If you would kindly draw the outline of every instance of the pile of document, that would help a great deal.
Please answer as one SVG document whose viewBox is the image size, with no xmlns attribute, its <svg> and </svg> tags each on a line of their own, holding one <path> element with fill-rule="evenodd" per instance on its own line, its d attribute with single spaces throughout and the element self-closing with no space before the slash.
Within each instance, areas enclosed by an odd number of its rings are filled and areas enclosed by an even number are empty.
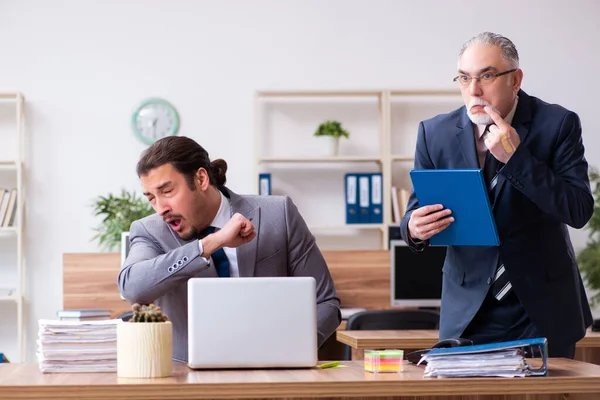
<svg viewBox="0 0 600 400">
<path fill-rule="evenodd" d="M 115 372 L 117 368 L 117 336 L 116 332 L 117 324 L 123 322 L 119 319 L 109 319 L 105 320 L 83 321 L 48 320 L 39 320 L 38 343 L 37 357 L 40 369 L 43 373 L 58 372 L 72 373 L 77 372 Z"/>
<path fill-rule="evenodd" d="M 449 378 L 454 377 L 510 377 L 543 376 L 547 374 L 547 338 L 533 338 L 514 341 L 448 348 L 434 348 L 423 355 L 419 363 L 427 362 L 424 374 L 427 377 Z"/>
<path fill-rule="evenodd" d="M 425 369 L 425 376 L 445 378 L 452 377 L 494 376 L 499 377 L 523 377 L 528 375 L 528 367 L 524 357 L 520 349 L 505 349 L 486 353 L 464 354 L 458 354 L 450 355 L 446 354 L 434 355 L 425 354 L 422 359 L 428 363 Z"/>
</svg>

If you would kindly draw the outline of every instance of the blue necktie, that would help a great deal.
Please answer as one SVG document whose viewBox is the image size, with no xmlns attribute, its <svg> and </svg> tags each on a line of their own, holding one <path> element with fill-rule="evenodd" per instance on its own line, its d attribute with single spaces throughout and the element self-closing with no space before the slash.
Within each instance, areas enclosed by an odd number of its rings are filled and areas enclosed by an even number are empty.
<svg viewBox="0 0 600 400">
<path fill-rule="evenodd" d="M 219 277 L 230 277 L 230 265 L 223 248 L 222 248 L 214 252 L 211 256 L 213 261 Z M 210 226 L 202 232 L 201 236 L 204 237 L 215 232 L 215 226 Z"/>
</svg>

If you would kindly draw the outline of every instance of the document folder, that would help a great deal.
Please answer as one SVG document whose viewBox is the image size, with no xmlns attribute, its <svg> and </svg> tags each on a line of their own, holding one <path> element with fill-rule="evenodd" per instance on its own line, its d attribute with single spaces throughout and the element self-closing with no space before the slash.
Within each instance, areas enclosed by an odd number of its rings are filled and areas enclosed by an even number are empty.
<svg viewBox="0 0 600 400">
<path fill-rule="evenodd" d="M 425 353 L 419 363 L 424 361 L 430 366 L 434 363 L 438 364 L 441 369 L 446 368 L 448 363 L 453 367 L 451 371 L 442 374 L 448 376 L 462 376 L 503 375 L 508 373 L 506 364 L 498 363 L 498 359 L 509 359 L 509 350 L 516 350 L 517 359 L 522 358 L 522 364 L 517 366 L 513 372 L 517 376 L 547 376 L 547 341 L 545 337 L 536 338 L 486 344 L 448 348 L 435 348 Z M 533 366 L 536 358 L 538 366 Z"/>
<path fill-rule="evenodd" d="M 447 228 L 433 236 L 429 240 L 430 244 L 436 246 L 498 246 L 500 243 L 485 183 L 480 169 L 426 169 L 424 170 L 411 170 L 410 174 L 415 194 L 418 200 L 419 206 L 441 204 L 446 208 L 451 210 L 454 221 Z"/>
</svg>

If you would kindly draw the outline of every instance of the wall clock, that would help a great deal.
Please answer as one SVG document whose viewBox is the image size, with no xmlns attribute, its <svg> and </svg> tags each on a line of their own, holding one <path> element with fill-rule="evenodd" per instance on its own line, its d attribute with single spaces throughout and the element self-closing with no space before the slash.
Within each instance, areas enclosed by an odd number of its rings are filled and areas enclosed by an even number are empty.
<svg viewBox="0 0 600 400">
<path fill-rule="evenodd" d="M 131 120 L 131 127 L 136 137 L 144 143 L 150 145 L 154 143 L 155 141 L 164 137 L 177 135 L 179 128 L 179 116 L 177 110 L 168 101 L 158 98 L 150 98 L 142 102 L 133 113 Z"/>
</svg>

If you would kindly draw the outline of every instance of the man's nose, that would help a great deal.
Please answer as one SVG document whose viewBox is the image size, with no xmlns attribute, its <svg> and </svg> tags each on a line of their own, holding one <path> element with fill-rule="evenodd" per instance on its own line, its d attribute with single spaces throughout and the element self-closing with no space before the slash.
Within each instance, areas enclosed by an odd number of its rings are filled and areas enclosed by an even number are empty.
<svg viewBox="0 0 600 400">
<path fill-rule="evenodd" d="M 161 216 L 163 216 L 171 211 L 170 207 L 167 201 L 157 199 L 156 204 L 156 209 L 157 213 Z"/>
<path fill-rule="evenodd" d="M 473 96 L 481 96 L 483 92 L 482 91 L 481 84 L 479 80 L 480 79 L 477 79 L 473 78 L 470 83 L 469 86 L 469 94 Z"/>
</svg>

